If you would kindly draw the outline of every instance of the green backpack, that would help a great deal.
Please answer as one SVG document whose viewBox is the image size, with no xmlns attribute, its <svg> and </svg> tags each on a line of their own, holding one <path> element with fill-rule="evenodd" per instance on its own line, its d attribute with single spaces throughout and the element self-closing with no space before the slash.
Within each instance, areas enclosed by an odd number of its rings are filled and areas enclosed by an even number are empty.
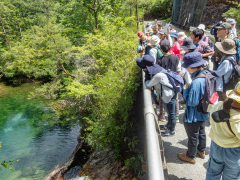
<svg viewBox="0 0 240 180">
<path fill-rule="evenodd" d="M 161 58 L 162 56 L 163 58 L 163 54 L 161 50 L 155 46 L 155 47 L 152 48 L 157 49 L 157 59 L 156 57 L 157 60 Z"/>
</svg>

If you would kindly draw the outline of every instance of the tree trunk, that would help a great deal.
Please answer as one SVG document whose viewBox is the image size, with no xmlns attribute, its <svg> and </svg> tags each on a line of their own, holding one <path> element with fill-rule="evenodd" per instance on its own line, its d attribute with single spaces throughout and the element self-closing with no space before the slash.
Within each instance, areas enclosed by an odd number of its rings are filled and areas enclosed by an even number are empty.
<svg viewBox="0 0 240 180">
<path fill-rule="evenodd" d="M 95 22 L 95 26 L 97 30 L 98 28 L 98 17 L 97 16 L 98 12 L 94 12 Z"/>
<path fill-rule="evenodd" d="M 5 35 L 6 40 L 9 46 L 11 53 L 12 51 L 11 46 L 8 38 L 3 24 L 1 17 L 0 18 L 0 23 L 1 21 L 3 31 Z"/>
<path fill-rule="evenodd" d="M 136 9 L 137 23 L 137 29 L 139 29 L 139 23 L 138 10 L 138 0 L 136 0 Z"/>
<path fill-rule="evenodd" d="M 22 39 L 21 27 L 19 22 L 18 20 L 18 24 L 21 37 Z"/>
<path fill-rule="evenodd" d="M 130 16 L 132 16 L 132 0 L 131 0 L 130 5 Z"/>
</svg>

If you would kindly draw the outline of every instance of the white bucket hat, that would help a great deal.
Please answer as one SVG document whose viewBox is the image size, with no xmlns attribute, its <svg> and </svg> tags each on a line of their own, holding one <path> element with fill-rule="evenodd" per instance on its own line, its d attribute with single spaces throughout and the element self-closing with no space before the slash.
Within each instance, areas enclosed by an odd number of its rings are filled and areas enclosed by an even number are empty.
<svg viewBox="0 0 240 180">
<path fill-rule="evenodd" d="M 155 35 L 153 35 L 150 40 L 150 44 L 154 46 L 160 43 L 160 39 Z"/>
<path fill-rule="evenodd" d="M 231 18 L 228 18 L 226 21 L 227 23 L 232 24 L 236 24 L 237 23 L 235 19 Z"/>
<path fill-rule="evenodd" d="M 179 32 L 178 34 L 178 38 L 181 42 L 182 41 L 188 37 L 186 36 L 185 32 Z"/>
<path fill-rule="evenodd" d="M 205 25 L 203 24 L 201 24 L 196 28 L 201 29 L 204 31 L 205 31 Z"/>
</svg>

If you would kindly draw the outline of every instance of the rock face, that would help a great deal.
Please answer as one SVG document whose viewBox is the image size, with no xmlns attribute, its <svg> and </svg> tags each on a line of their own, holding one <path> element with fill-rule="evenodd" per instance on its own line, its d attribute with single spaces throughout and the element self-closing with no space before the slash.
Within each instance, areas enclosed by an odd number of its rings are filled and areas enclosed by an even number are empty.
<svg viewBox="0 0 240 180">
<path fill-rule="evenodd" d="M 222 3 L 218 4 L 212 5 L 209 6 L 206 6 L 204 10 L 201 22 L 205 22 L 203 23 L 208 27 L 209 27 L 218 22 L 222 20 L 222 14 L 226 12 L 230 9 L 230 6 L 228 5 L 226 5 Z"/>
<path fill-rule="evenodd" d="M 47 180 L 63 180 L 64 178 L 64 174 L 70 169 L 75 166 L 82 166 L 88 159 L 89 155 L 92 151 L 91 148 L 84 140 L 80 139 L 80 135 L 78 139 L 78 144 L 73 152 L 67 161 L 63 164 L 57 165 L 52 172 L 44 179 Z"/>
<path fill-rule="evenodd" d="M 91 179 L 98 180 L 106 180 L 125 179 L 135 179 L 133 173 L 129 172 L 125 166 L 123 166 L 122 162 L 117 160 L 115 160 L 114 155 L 115 155 L 113 151 L 107 150 L 102 151 L 94 152 L 92 156 L 84 166 L 80 172 L 80 176 L 88 176 L 90 180 Z"/>
<path fill-rule="evenodd" d="M 229 10 L 230 9 L 230 5 L 222 3 L 219 1 L 215 3 L 210 3 L 210 0 L 191 0 L 193 1 L 185 0 L 174 0 L 172 11 L 172 23 L 184 29 L 188 29 L 191 26 L 196 27 L 200 24 L 202 23 L 206 25 L 207 26 L 211 26 L 216 23 L 218 23 L 222 18 L 222 14 Z"/>
</svg>

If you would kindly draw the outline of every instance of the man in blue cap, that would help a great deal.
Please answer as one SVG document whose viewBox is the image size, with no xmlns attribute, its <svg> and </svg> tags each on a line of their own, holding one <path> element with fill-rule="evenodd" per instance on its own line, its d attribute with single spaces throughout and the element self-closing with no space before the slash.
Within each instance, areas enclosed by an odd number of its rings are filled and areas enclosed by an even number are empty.
<svg viewBox="0 0 240 180">
<path fill-rule="evenodd" d="M 186 153 L 178 153 L 178 158 L 183 161 L 189 162 L 194 164 L 196 162 L 195 158 L 197 154 L 202 158 L 206 157 L 205 156 L 206 141 L 205 126 L 205 122 L 209 114 L 203 114 L 197 110 L 197 106 L 203 97 L 205 88 L 205 78 L 196 78 L 201 73 L 206 73 L 203 67 L 206 62 L 207 61 L 203 60 L 201 54 L 198 52 L 190 52 L 185 55 L 183 59 L 184 63 L 183 62 L 182 67 L 186 68 L 191 75 L 192 81 L 191 85 L 184 90 L 184 98 L 186 101 L 186 106 L 184 116 L 184 125 L 188 138 L 188 149 Z"/>
<path fill-rule="evenodd" d="M 152 76 L 153 76 L 162 71 L 165 71 L 165 69 L 164 69 L 158 65 L 153 63 L 155 62 L 155 60 L 151 55 L 144 55 L 143 58 L 137 58 L 136 61 L 137 65 L 145 72 L 145 81 L 150 80 Z"/>
<path fill-rule="evenodd" d="M 177 94 L 173 91 L 173 87 L 170 82 L 166 74 L 168 70 L 166 70 L 158 65 L 159 64 L 154 64 L 154 59 L 151 55 L 146 55 L 142 58 L 137 58 L 136 60 L 137 64 L 140 68 L 144 70 L 145 74 L 145 78 L 146 84 L 147 87 L 151 87 L 156 85 L 160 86 L 158 88 L 159 92 L 161 92 L 161 97 L 164 101 L 166 108 L 168 112 L 168 121 L 166 125 L 160 126 L 160 128 L 166 130 L 161 134 L 164 136 L 174 135 L 175 133 L 176 120 L 175 107 L 175 103 Z M 151 81 L 148 81 L 152 78 L 150 77 L 153 77 Z M 162 84 L 162 86 L 159 85 Z"/>
</svg>

